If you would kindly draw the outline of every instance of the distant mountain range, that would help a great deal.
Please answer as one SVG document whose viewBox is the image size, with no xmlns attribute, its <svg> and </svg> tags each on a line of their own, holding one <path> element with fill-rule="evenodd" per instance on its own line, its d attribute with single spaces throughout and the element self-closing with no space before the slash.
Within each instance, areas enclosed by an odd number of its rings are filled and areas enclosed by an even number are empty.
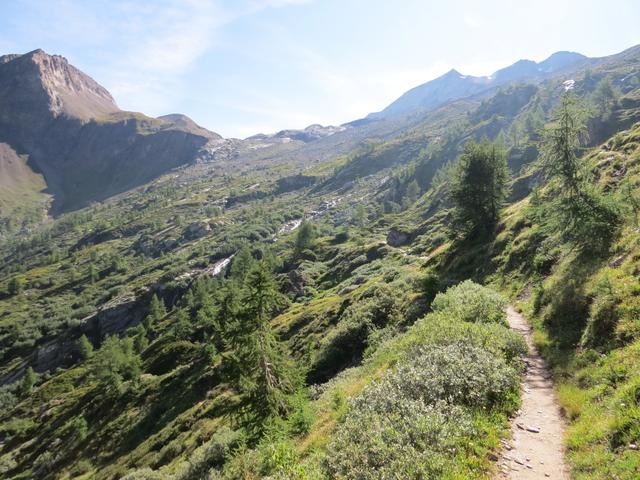
<svg viewBox="0 0 640 480">
<path fill-rule="evenodd" d="M 545 60 L 539 63 L 529 60 L 520 60 L 512 65 L 496 72 L 490 76 L 479 77 L 461 74 L 454 69 L 439 77 L 416 87 L 408 91 L 380 112 L 370 114 L 368 118 L 383 118 L 405 114 L 417 110 L 424 110 L 436 108 L 448 101 L 473 95 L 490 88 L 521 80 L 533 81 L 542 79 L 563 69 L 586 59 L 584 55 L 572 52 L 557 52 Z"/>
<path fill-rule="evenodd" d="M 36 50 L 25 54 L 0 56 L 0 172 L 5 172 L 0 193 L 0 220 L 9 216 L 10 210 L 23 202 L 20 198 L 39 199 L 36 203 L 41 210 L 43 194 L 49 194 L 53 199 L 48 213 L 55 214 L 74 210 L 144 184 L 175 168 L 196 163 L 222 160 L 244 165 L 287 158 L 298 160 L 302 168 L 309 157 L 315 160 L 330 158 L 353 149 L 366 138 L 389 138 L 420 122 L 429 112 L 459 100 L 481 96 L 501 86 L 519 82 L 534 83 L 606 60 L 624 55 L 593 59 L 571 52 L 558 52 L 539 63 L 523 59 L 486 77 L 464 75 L 455 70 L 410 90 L 381 111 L 362 119 L 339 126 L 312 125 L 302 130 L 284 130 L 271 134 L 258 134 L 244 140 L 226 139 L 200 126 L 184 115 L 172 114 L 154 118 L 139 113 L 120 110 L 109 92 L 90 77 L 73 66 L 63 57 Z"/>
</svg>

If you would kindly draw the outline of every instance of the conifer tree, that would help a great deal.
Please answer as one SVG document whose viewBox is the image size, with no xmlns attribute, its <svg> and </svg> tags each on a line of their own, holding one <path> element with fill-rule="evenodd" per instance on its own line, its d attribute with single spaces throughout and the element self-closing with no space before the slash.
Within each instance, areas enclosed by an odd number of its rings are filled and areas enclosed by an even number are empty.
<svg viewBox="0 0 640 480">
<path fill-rule="evenodd" d="M 244 426 L 251 435 L 259 437 L 267 425 L 269 420 L 286 414 L 290 407 L 288 396 L 298 389 L 300 382 L 284 347 L 277 339 L 270 324 L 270 319 L 280 302 L 280 296 L 271 272 L 265 262 L 258 262 L 247 275 L 242 310 L 239 315 L 241 328 L 241 333 L 235 354 L 238 362 L 239 377 L 238 381 L 241 398 L 241 416 Z"/>
<path fill-rule="evenodd" d="M 407 186 L 406 191 L 406 205 L 408 206 L 416 202 L 420 193 L 420 188 L 416 180 L 412 180 Z"/>
<path fill-rule="evenodd" d="M 456 206 L 455 213 L 455 224 L 466 235 L 482 235 L 492 232 L 497 223 L 499 216 L 499 210 L 508 192 L 508 186 L 509 172 L 504 151 L 494 144 L 485 141 L 478 144 L 472 142 L 465 145 L 464 151 L 458 160 L 454 168 L 450 194 Z"/>
<path fill-rule="evenodd" d="M 14 295 L 20 294 L 24 288 L 26 283 L 25 279 L 21 276 L 14 276 L 10 281 L 8 285 L 8 290 L 9 294 Z"/>
<path fill-rule="evenodd" d="M 99 278 L 98 273 L 94 265 L 92 263 L 89 267 L 89 279 L 91 284 L 94 284 Z"/>
<path fill-rule="evenodd" d="M 367 213 L 365 208 L 360 202 L 356 207 L 354 212 L 353 219 L 354 224 L 360 228 L 364 228 L 367 218 Z"/>
<path fill-rule="evenodd" d="M 138 382 L 141 371 L 141 361 L 139 356 L 135 351 L 134 342 L 132 338 L 127 338 L 121 339 L 115 336 L 108 336 L 96 354 L 93 373 L 95 377 L 102 385 L 105 390 L 109 392 L 121 392 L 122 390 L 124 381 L 132 381 L 134 384 Z"/>
<path fill-rule="evenodd" d="M 298 229 L 295 242 L 295 253 L 298 255 L 307 249 L 311 249 L 313 245 L 315 238 L 315 230 L 312 224 L 306 220 L 303 221 Z"/>
<path fill-rule="evenodd" d="M 35 373 L 32 367 L 28 367 L 25 372 L 22 381 L 20 388 L 22 395 L 28 395 L 32 390 L 35 385 L 37 378 Z"/>
<path fill-rule="evenodd" d="M 237 283 L 232 280 L 226 281 L 221 291 L 220 298 L 218 302 L 217 322 L 220 326 L 223 333 L 223 340 L 228 348 L 233 348 L 237 345 L 237 341 L 241 332 L 238 320 L 239 308 L 239 295 Z"/>
<path fill-rule="evenodd" d="M 586 173 L 583 166 L 578 157 L 578 151 L 582 142 L 587 138 L 586 126 L 584 122 L 585 111 L 575 96 L 571 94 L 563 94 L 559 107 L 552 113 L 552 123 L 545 133 L 542 156 L 542 167 L 547 179 L 559 183 L 565 193 L 572 197 L 576 198 L 580 196 Z"/>
<path fill-rule="evenodd" d="M 176 339 L 181 340 L 186 340 L 190 339 L 192 332 L 192 327 L 190 322 L 190 318 L 188 312 L 182 308 L 177 310 L 175 314 L 173 333 Z"/>
<path fill-rule="evenodd" d="M 606 251 L 618 232 L 620 217 L 619 208 L 611 198 L 604 195 L 593 186 L 591 181 L 591 172 L 579 155 L 580 144 L 587 136 L 585 121 L 586 112 L 576 97 L 570 93 L 563 95 L 560 105 L 553 114 L 551 124 L 545 133 L 542 160 L 543 171 L 556 192 L 556 196 L 548 205 L 541 207 L 544 211 L 539 217 L 543 225 L 553 233 L 561 233 L 565 239 L 576 244 L 584 251 L 599 253 Z"/>
<path fill-rule="evenodd" d="M 85 360 L 89 359 L 93 354 L 94 348 L 90 341 L 88 340 L 87 336 L 83 334 L 78 341 L 78 348 L 81 358 Z"/>
<path fill-rule="evenodd" d="M 255 260 L 252 255 L 251 251 L 247 245 L 243 245 L 234 256 L 233 261 L 231 267 L 231 276 L 235 279 L 241 282 L 243 281 L 247 273 L 255 262 Z"/>
<path fill-rule="evenodd" d="M 618 100 L 619 94 L 617 90 L 614 87 L 610 77 L 606 77 L 599 81 L 592 95 L 592 99 L 601 115 L 607 115 L 615 106 Z"/>
<path fill-rule="evenodd" d="M 152 330 L 156 322 L 162 319 L 167 313 L 166 308 L 163 301 L 160 300 L 158 296 L 154 293 L 150 302 L 149 311 L 143 322 L 144 325 L 147 330 Z"/>
</svg>

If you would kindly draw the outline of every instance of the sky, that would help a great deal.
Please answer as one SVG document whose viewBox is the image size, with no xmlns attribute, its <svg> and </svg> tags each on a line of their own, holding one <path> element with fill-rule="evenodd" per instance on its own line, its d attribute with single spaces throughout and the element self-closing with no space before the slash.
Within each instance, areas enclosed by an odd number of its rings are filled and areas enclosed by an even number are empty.
<svg viewBox="0 0 640 480">
<path fill-rule="evenodd" d="M 303 128 L 314 123 L 338 125 L 384 108 L 407 90 L 455 68 L 463 74 L 487 75 L 522 58 L 540 61 L 559 50 L 572 50 L 592 57 L 613 54 L 640 43 L 640 0 L 538 0 L 534 2 L 511 1 L 425 0 L 0 0 L 0 54 L 23 53 L 39 48 L 63 56 L 108 89 L 121 109 L 143 112 L 154 117 L 170 113 L 184 113 L 203 126 L 226 137 L 242 137 L 289 128 Z"/>
</svg>

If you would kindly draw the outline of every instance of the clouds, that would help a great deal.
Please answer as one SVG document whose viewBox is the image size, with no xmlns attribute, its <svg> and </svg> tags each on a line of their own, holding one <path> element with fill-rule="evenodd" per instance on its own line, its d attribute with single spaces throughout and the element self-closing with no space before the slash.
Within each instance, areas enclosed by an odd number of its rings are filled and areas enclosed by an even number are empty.
<svg viewBox="0 0 640 480">
<path fill-rule="evenodd" d="M 223 30 L 244 17 L 258 14 L 262 11 L 309 3 L 309 0 L 157 0 L 145 2 L 134 0 L 93 0 L 89 2 L 82 0 L 23 0 L 9 6 L 0 6 L 0 40 L 1 53 L 28 51 L 37 48 L 67 56 L 71 62 L 94 77 L 112 93 L 121 108 L 140 111 L 155 116 L 178 110 L 185 96 L 190 94 L 190 76 L 198 74 L 198 63 L 218 48 Z M 5 29 L 3 23 L 9 24 L 10 29 Z"/>
<path fill-rule="evenodd" d="M 122 108 L 140 110 L 154 116 L 177 111 L 185 96 L 190 95 L 190 75 L 199 75 L 196 65 L 219 45 L 223 30 L 244 17 L 254 15 L 264 10 L 308 3 L 310 0 L 260 0 L 225 2 L 217 0 L 164 0 L 156 2 L 117 2 L 119 22 L 111 25 L 112 31 L 110 37 L 119 37 L 122 43 L 121 51 L 111 57 L 101 70 L 101 77 L 113 94 Z M 202 92 L 203 98 L 210 92 Z M 207 125 L 216 129 L 216 125 Z"/>
<path fill-rule="evenodd" d="M 123 20 L 112 27 L 111 38 L 117 38 L 120 44 L 115 53 L 108 54 L 108 60 L 99 73 L 122 107 L 139 109 L 154 115 L 164 113 L 176 103 L 176 97 L 181 96 L 187 82 L 186 75 L 190 74 L 196 62 L 214 47 L 218 31 L 231 20 L 232 16 L 215 2 L 200 0 L 181 1 L 174 0 L 161 2 L 148 2 L 142 5 L 127 2 L 119 4 L 118 17 Z"/>
</svg>

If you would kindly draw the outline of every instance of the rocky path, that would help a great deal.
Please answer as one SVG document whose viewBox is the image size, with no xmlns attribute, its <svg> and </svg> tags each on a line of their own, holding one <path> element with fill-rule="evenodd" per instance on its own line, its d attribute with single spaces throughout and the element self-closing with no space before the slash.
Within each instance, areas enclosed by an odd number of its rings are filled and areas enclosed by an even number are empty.
<svg viewBox="0 0 640 480">
<path fill-rule="evenodd" d="M 511 441 L 503 441 L 504 448 L 498 463 L 498 479 L 506 479 L 529 480 L 550 478 L 556 480 L 570 479 L 569 471 L 565 463 L 563 441 L 564 420 L 557 402 L 550 373 L 546 364 L 534 346 L 531 328 L 523 317 L 510 305 L 507 311 L 508 321 L 511 328 L 524 336 L 528 345 L 529 352 L 524 359 L 527 365 L 527 369 L 523 385 L 521 409 L 513 420 Z"/>
</svg>

